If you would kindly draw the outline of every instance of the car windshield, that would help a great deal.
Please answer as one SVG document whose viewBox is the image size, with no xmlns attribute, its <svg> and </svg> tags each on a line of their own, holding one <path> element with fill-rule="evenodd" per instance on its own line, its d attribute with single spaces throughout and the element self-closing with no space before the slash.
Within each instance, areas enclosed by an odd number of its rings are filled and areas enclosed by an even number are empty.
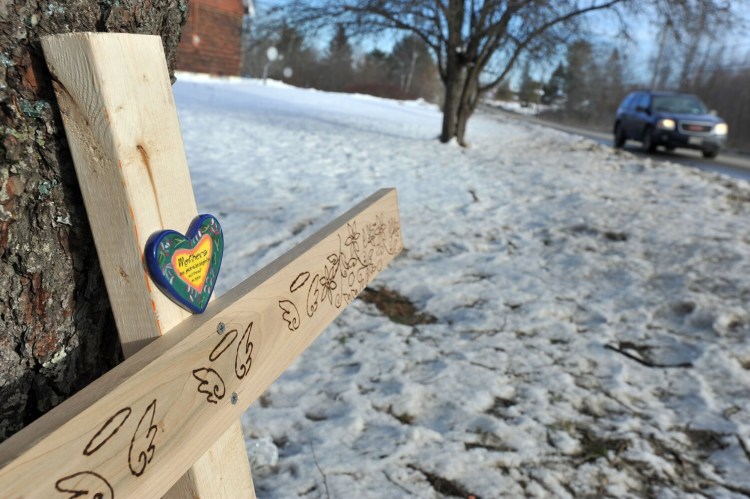
<svg viewBox="0 0 750 499">
<path fill-rule="evenodd" d="M 663 112 L 685 114 L 692 114 L 697 115 L 708 114 L 704 105 L 697 97 L 686 95 L 671 95 L 667 96 L 653 96 L 653 110 L 656 112 Z"/>
</svg>

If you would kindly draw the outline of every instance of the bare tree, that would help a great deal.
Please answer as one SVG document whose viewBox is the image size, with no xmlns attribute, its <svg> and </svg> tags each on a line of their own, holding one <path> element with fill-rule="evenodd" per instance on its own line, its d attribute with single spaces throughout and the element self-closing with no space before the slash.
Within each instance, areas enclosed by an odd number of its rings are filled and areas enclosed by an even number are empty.
<svg viewBox="0 0 750 499">
<path fill-rule="evenodd" d="M 718 10 L 709 2 L 697 2 L 693 6 L 689 1 L 683 4 L 677 3 L 668 9 L 656 7 L 654 14 L 655 22 L 659 29 L 657 52 L 651 63 L 652 76 L 651 81 L 651 88 L 677 88 L 689 86 L 694 83 L 693 78 L 705 68 L 705 57 L 719 37 L 741 24 L 739 16 L 732 14 L 729 6 L 724 10 Z"/>
<path fill-rule="evenodd" d="M 689 83 L 682 89 L 699 95 L 711 109 L 715 109 L 718 113 L 729 124 L 729 132 L 728 141 L 730 146 L 750 150 L 750 65 L 745 61 L 750 61 L 750 51 L 736 55 L 735 58 L 723 59 L 722 55 L 729 51 L 727 47 L 717 46 L 703 57 L 711 62 L 702 61 L 700 66 L 691 77 Z"/>
</svg>

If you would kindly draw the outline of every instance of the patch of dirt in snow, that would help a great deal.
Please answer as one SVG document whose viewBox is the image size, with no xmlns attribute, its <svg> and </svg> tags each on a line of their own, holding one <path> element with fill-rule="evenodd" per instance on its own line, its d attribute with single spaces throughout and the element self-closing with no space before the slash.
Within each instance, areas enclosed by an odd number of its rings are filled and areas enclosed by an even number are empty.
<svg viewBox="0 0 750 499">
<path fill-rule="evenodd" d="M 419 312 L 409 299 L 393 290 L 384 287 L 376 288 L 366 287 L 358 297 L 360 299 L 366 303 L 372 304 L 392 321 L 398 324 L 408 325 L 429 324 L 434 323 L 438 320 L 429 313 Z"/>
</svg>

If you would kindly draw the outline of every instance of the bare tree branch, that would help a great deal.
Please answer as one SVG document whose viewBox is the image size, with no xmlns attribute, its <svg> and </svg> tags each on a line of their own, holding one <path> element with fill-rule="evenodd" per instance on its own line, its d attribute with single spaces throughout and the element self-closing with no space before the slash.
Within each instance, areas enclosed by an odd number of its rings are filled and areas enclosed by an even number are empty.
<svg viewBox="0 0 750 499">
<path fill-rule="evenodd" d="M 552 27 L 588 13 L 612 8 L 612 7 L 627 0 L 610 0 L 604 3 L 591 5 L 587 7 L 574 10 L 549 21 L 536 28 L 523 39 L 519 41 L 517 47 L 502 73 L 488 84 L 480 87 L 480 91 L 486 91 L 500 83 L 507 75 L 523 51 L 533 41 Z M 484 63 L 489 62 L 489 56 Z"/>
</svg>

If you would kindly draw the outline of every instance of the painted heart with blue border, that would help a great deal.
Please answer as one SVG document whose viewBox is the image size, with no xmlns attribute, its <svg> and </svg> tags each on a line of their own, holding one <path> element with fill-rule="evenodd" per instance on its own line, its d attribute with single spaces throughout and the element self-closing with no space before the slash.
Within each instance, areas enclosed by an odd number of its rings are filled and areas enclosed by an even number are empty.
<svg viewBox="0 0 750 499">
<path fill-rule="evenodd" d="M 220 268 L 224 246 L 222 229 L 217 219 L 209 214 L 202 214 L 194 219 L 185 235 L 173 230 L 166 230 L 153 234 L 146 243 L 145 253 L 146 265 L 150 275 L 160 290 L 176 303 L 193 313 L 203 313 L 213 292 Z"/>
</svg>

